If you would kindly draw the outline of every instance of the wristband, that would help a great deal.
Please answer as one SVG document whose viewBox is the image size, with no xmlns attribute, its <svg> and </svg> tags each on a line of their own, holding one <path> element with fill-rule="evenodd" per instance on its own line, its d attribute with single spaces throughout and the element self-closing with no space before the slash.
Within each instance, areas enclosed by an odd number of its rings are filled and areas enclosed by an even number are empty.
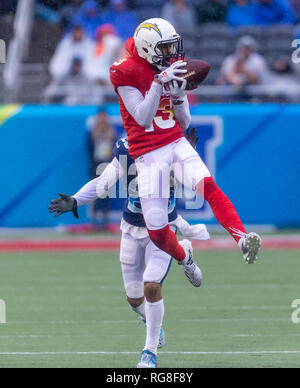
<svg viewBox="0 0 300 388">
<path fill-rule="evenodd" d="M 184 101 L 182 100 L 172 100 L 173 105 L 180 105 L 184 103 Z"/>
<path fill-rule="evenodd" d="M 72 210 L 73 214 L 77 219 L 79 218 L 78 211 L 77 200 L 73 197 L 72 197 L 74 201 Z"/>
</svg>

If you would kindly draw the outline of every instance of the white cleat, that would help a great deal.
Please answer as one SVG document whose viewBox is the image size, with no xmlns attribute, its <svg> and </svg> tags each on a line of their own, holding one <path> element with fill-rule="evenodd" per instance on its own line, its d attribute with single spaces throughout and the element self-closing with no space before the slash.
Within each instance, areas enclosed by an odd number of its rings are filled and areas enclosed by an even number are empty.
<svg viewBox="0 0 300 388">
<path fill-rule="evenodd" d="M 252 232 L 242 237 L 242 239 L 241 244 L 239 244 L 241 248 L 243 254 L 244 260 L 246 264 L 251 264 L 256 262 L 258 258 L 257 256 L 261 246 L 261 237 L 257 234 L 253 232 Z"/>
<path fill-rule="evenodd" d="M 146 349 L 141 353 L 141 357 L 139 362 L 137 366 L 137 368 L 157 368 L 157 356 L 153 353 Z"/>
<path fill-rule="evenodd" d="M 196 287 L 200 287 L 202 282 L 202 274 L 200 268 L 194 263 L 193 258 L 193 250 L 192 245 L 190 241 L 185 239 L 185 240 L 180 241 L 179 243 L 184 249 L 186 253 L 186 257 L 182 262 L 178 262 L 179 265 L 182 265 L 182 267 L 186 276 L 191 284 Z"/>
</svg>

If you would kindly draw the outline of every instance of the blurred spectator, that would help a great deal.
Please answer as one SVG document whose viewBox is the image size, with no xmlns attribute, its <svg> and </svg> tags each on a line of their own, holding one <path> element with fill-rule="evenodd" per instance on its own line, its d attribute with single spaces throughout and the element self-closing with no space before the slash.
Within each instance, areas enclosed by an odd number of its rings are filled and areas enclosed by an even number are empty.
<svg viewBox="0 0 300 388">
<path fill-rule="evenodd" d="M 72 24 L 78 24 L 82 26 L 86 35 L 93 39 L 94 39 L 95 33 L 97 29 L 103 22 L 101 16 L 101 10 L 97 1 L 95 0 L 86 0 L 82 5 L 72 21 Z"/>
<path fill-rule="evenodd" d="M 280 58 L 275 59 L 272 64 L 271 67 L 271 82 L 273 86 L 277 88 L 282 88 L 280 89 L 285 90 L 290 86 L 294 87 L 296 83 L 297 85 L 297 79 L 294 73 L 290 63 L 288 59 L 283 57 L 278 57 Z"/>
<path fill-rule="evenodd" d="M 123 46 L 122 42 L 120 38 L 116 36 L 116 30 L 112 25 L 108 24 L 104 24 L 96 30 L 96 42 L 93 54 L 87 66 L 87 75 L 91 81 L 100 85 L 110 85 L 109 69 L 116 59 L 120 57 L 123 50 Z"/>
<path fill-rule="evenodd" d="M 136 10 L 134 9 L 138 8 L 137 3 L 141 0 L 126 0 L 126 4 L 129 9 Z M 111 1 L 112 0 L 101 0 L 101 5 L 105 8 L 109 6 Z M 142 0 L 143 6 L 146 1 L 147 0 Z"/>
<path fill-rule="evenodd" d="M 284 24 L 294 24 L 296 21 L 296 15 L 293 9 L 289 0 L 257 0 L 255 4 L 255 20 L 257 25 L 261 25 Z"/>
<path fill-rule="evenodd" d="M 110 125 L 108 115 L 104 110 L 100 110 L 97 115 L 89 118 L 87 124 L 89 131 L 89 146 L 91 158 L 91 177 L 96 179 L 97 173 L 97 167 L 102 163 L 109 163 L 113 157 L 113 149 L 116 138 L 115 132 L 112 126 Z M 92 208 L 92 221 L 95 228 L 100 225 L 107 229 L 109 222 L 110 200 L 107 196 L 106 198 L 95 201 Z M 102 208 L 102 222 L 99 216 L 101 211 Z"/>
<path fill-rule="evenodd" d="M 103 23 L 113 25 L 117 31 L 117 35 L 124 41 L 133 36 L 134 32 L 136 28 L 139 23 L 135 13 L 127 8 L 125 0 L 111 0 L 109 9 L 103 13 L 102 17 Z"/>
<path fill-rule="evenodd" d="M 71 63 L 69 71 L 62 77 L 58 79 L 54 79 L 45 91 L 44 95 L 47 101 L 57 103 L 61 103 L 73 105 L 77 105 L 81 104 L 86 101 L 90 93 L 88 82 L 87 78 L 83 70 L 83 64 L 81 58 L 74 57 Z"/>
<path fill-rule="evenodd" d="M 298 24 L 300 21 L 300 1 L 298 0 L 291 0 L 291 3 L 295 12 Z"/>
<path fill-rule="evenodd" d="M 87 37 L 85 35 L 81 26 L 75 26 L 70 34 L 66 35 L 58 45 L 54 55 L 51 60 L 49 70 L 52 77 L 56 82 L 63 78 L 68 74 L 74 59 L 75 58 L 80 58 L 82 66 L 82 70 L 86 75 L 86 68 L 88 60 L 91 58 L 94 45 L 92 41 Z"/>
<path fill-rule="evenodd" d="M 162 12 L 161 17 L 167 20 L 174 26 L 176 30 L 189 30 L 194 28 L 196 24 L 195 17 L 195 12 L 193 8 L 189 5 L 186 0 L 171 0 L 164 5 Z"/>
<path fill-rule="evenodd" d="M 255 23 L 255 6 L 251 1 L 247 0 L 235 0 L 232 5 L 229 6 L 226 19 L 229 26 L 229 27 L 234 28 L 241 26 L 245 26 L 254 25 Z"/>
<path fill-rule="evenodd" d="M 74 18 L 75 16 L 78 12 L 80 7 L 81 7 L 84 0 L 71 0 L 63 6 L 60 11 L 60 20 L 65 29 L 69 28 L 71 22 Z"/>
<path fill-rule="evenodd" d="M 251 36 L 245 36 L 240 38 L 237 44 L 236 52 L 225 59 L 222 65 L 219 78 L 218 83 L 228 85 L 232 85 L 238 87 L 242 87 L 248 85 L 257 85 L 267 83 L 269 80 L 269 71 L 265 59 L 256 52 L 256 42 Z"/>
<path fill-rule="evenodd" d="M 227 8 L 225 1 L 221 0 L 200 0 L 197 5 L 196 7 L 196 11 L 197 19 L 198 24 L 206 23 L 211 22 L 209 23 L 220 22 L 224 22 L 225 20 Z"/>
</svg>

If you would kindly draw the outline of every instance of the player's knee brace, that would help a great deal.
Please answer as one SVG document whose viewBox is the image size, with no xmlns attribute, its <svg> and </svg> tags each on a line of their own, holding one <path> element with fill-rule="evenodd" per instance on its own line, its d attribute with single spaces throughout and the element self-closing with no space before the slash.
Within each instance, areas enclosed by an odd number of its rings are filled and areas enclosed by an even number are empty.
<svg viewBox="0 0 300 388">
<path fill-rule="evenodd" d="M 131 282 L 127 284 L 126 283 L 125 289 L 127 297 L 131 298 L 132 299 L 138 299 L 143 297 L 144 295 L 144 286 L 143 282 Z"/>
<path fill-rule="evenodd" d="M 153 230 L 158 230 L 163 228 L 167 225 L 166 224 L 163 219 L 162 214 L 162 210 L 158 208 L 154 208 L 152 209 L 147 211 L 144 215 L 145 219 L 148 229 Z"/>
</svg>

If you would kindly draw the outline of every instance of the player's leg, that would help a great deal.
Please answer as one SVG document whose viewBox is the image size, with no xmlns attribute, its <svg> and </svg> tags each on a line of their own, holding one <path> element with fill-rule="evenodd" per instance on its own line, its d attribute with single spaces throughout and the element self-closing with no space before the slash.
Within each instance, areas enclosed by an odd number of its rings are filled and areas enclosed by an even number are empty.
<svg viewBox="0 0 300 388">
<path fill-rule="evenodd" d="M 123 232 L 122 234 L 120 250 L 120 257 L 123 279 L 127 300 L 133 311 L 139 315 L 141 319 L 146 320 L 145 308 L 144 291 L 143 275 L 145 268 L 145 248 L 138 241 L 128 234 Z"/>
<path fill-rule="evenodd" d="M 189 240 L 185 239 L 179 242 L 175 234 L 170 228 L 168 222 L 168 214 L 165 210 L 168 206 L 168 200 L 161 199 L 141 198 L 141 203 L 145 220 L 150 238 L 154 245 L 169 255 L 175 258 L 183 268 L 185 274 L 189 281 L 193 286 L 198 287 L 201 285 L 201 272 L 198 266 L 194 263 L 193 256 L 193 250 L 191 242 Z"/>
<path fill-rule="evenodd" d="M 156 353 L 157 346 L 162 347 L 165 341 L 164 334 L 162 328 L 162 324 L 164 313 L 164 304 L 162 294 L 162 285 L 169 271 L 172 261 L 172 257 L 154 245 L 150 240 L 146 248 L 145 256 L 146 268 L 143 275 L 144 287 L 146 320 L 147 324 L 147 331 L 146 348 L 152 349 Z"/>
<path fill-rule="evenodd" d="M 208 202 L 218 222 L 226 229 L 239 245 L 242 250 L 246 262 L 253 263 L 257 258 L 257 254 L 260 247 L 261 239 L 257 234 L 253 233 L 247 234 L 245 229 L 235 208 L 229 199 L 216 184 L 208 170 L 198 154 L 185 138 L 175 145 L 175 163 L 176 161 L 175 173 L 176 177 L 185 185 L 198 192 L 198 194 Z"/>
<path fill-rule="evenodd" d="M 157 347 L 160 348 L 164 346 L 165 342 L 165 336 L 164 331 L 162 328 L 162 321 L 164 313 L 164 308 L 162 296 L 162 289 L 161 284 L 154 282 L 144 282 L 145 306 L 146 323 L 147 331 L 147 343 L 152 342 L 150 343 L 156 342 L 152 339 L 157 336 L 153 334 L 153 329 L 155 326 L 155 321 L 157 324 L 160 320 L 159 317 L 160 313 L 162 315 L 160 325 L 160 329 L 157 334 L 158 334 L 158 343 Z"/>
<path fill-rule="evenodd" d="M 175 235 L 170 229 L 168 223 L 168 205 L 170 182 L 170 166 L 172 162 L 171 149 L 169 145 L 148 153 L 136 159 L 135 162 L 138 174 L 138 178 L 139 196 L 141 200 L 141 204 L 146 225 L 149 232 L 150 239 L 161 249 L 174 257 L 176 260 L 181 261 L 185 259 L 186 253 L 183 248 L 179 245 Z"/>
<path fill-rule="evenodd" d="M 141 318 L 141 319 L 145 319 L 145 300 L 144 296 L 139 298 L 134 298 L 127 296 L 127 301 L 130 306 L 131 306 L 132 310 L 138 314 Z"/>
<path fill-rule="evenodd" d="M 162 328 L 162 324 L 164 315 L 164 303 L 162 295 L 162 284 L 168 273 L 172 262 L 171 256 L 161 250 L 150 241 L 146 248 L 146 268 L 143 277 L 144 281 L 145 307 L 147 331 L 146 342 L 138 367 L 142 367 L 146 368 L 151 367 L 156 367 L 156 361 L 157 349 L 163 345 L 161 341 L 164 341 L 164 333 Z"/>
<path fill-rule="evenodd" d="M 135 161 L 138 173 L 138 178 L 139 194 L 144 218 L 151 241 L 159 248 L 171 256 L 183 265 L 185 273 L 192 284 L 197 287 L 200 285 L 200 270 L 193 261 L 193 252 L 191 243 L 186 239 L 179 243 L 175 234 L 170 228 L 168 222 L 168 206 L 170 191 L 170 168 L 173 159 L 172 154 L 172 147 L 166 146 L 161 149 L 150 152 L 139 158 Z"/>
<path fill-rule="evenodd" d="M 168 206 L 170 182 L 170 168 L 172 161 L 172 157 L 171 153 L 172 149 L 169 145 L 148 153 L 136 159 L 135 162 L 138 174 L 138 181 L 139 193 L 143 214 L 150 238 L 154 244 L 177 260 L 182 261 L 186 258 L 187 254 L 178 242 L 175 235 L 170 229 L 168 223 Z"/>
<path fill-rule="evenodd" d="M 176 236 L 169 226 L 168 219 L 168 199 L 164 198 L 141 198 L 141 203 L 143 214 L 151 241 L 159 248 L 174 257 L 176 260 L 181 261 L 185 259 L 186 253 L 177 240 Z"/>
<path fill-rule="evenodd" d="M 204 178 L 197 183 L 196 190 L 205 200 L 207 200 L 218 222 L 228 231 L 238 244 L 242 251 L 245 262 L 250 264 L 256 262 L 257 258 L 257 255 L 261 245 L 261 240 L 260 236 L 253 232 L 247 234 L 245 229 L 233 205 L 229 199 L 221 190 L 213 179 L 214 178 L 210 177 L 208 178 Z"/>
</svg>

